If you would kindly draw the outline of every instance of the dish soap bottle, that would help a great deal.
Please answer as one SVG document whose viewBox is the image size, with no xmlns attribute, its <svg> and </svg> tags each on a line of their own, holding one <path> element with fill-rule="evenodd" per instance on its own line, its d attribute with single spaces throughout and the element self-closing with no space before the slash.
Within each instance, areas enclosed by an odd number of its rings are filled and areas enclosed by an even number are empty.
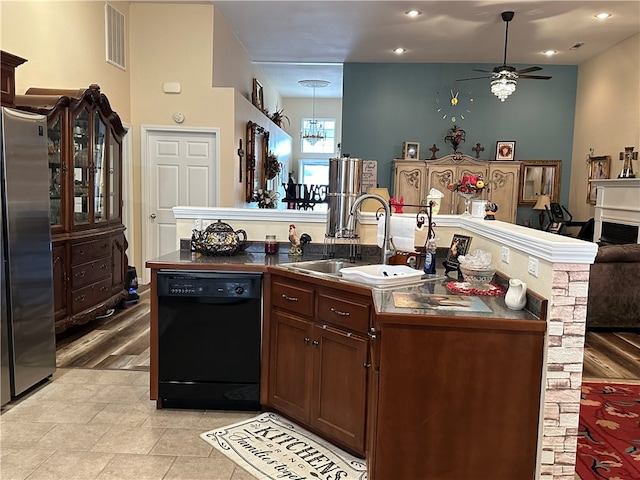
<svg viewBox="0 0 640 480">
<path fill-rule="evenodd" d="M 427 240 L 425 251 L 425 259 L 424 270 L 425 274 L 436 274 L 436 242 L 435 238 L 431 238 Z"/>
</svg>

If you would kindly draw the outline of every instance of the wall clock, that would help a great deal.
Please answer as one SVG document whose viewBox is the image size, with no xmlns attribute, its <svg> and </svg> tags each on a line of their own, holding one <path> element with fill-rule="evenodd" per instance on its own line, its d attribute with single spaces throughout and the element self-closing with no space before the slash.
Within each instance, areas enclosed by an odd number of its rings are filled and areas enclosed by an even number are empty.
<svg viewBox="0 0 640 480">
<path fill-rule="evenodd" d="M 435 101 L 436 107 L 436 111 L 443 120 L 448 120 L 455 123 L 465 119 L 466 115 L 470 113 L 474 102 L 471 92 L 461 92 L 450 89 L 449 92 L 437 93 Z"/>
</svg>

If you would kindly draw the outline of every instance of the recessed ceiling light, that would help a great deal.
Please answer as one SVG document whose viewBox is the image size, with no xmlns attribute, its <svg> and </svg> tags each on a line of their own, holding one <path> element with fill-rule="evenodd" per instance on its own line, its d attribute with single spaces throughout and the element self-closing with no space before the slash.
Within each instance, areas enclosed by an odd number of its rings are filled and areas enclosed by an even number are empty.
<svg viewBox="0 0 640 480">
<path fill-rule="evenodd" d="M 406 15 L 410 17 L 416 17 L 422 14 L 423 13 L 418 10 L 413 9 L 405 12 L 405 16 Z"/>
<path fill-rule="evenodd" d="M 406 51 L 406 49 L 399 47 L 394 49 L 393 50 L 394 53 L 399 55 L 405 53 Z"/>
<path fill-rule="evenodd" d="M 558 53 L 557 52 L 556 50 L 547 50 L 542 52 L 543 54 L 548 56 L 552 56 Z"/>
<path fill-rule="evenodd" d="M 599 19 L 606 19 L 612 16 L 611 15 L 610 13 L 603 12 L 601 13 L 595 14 L 594 16 Z"/>
</svg>

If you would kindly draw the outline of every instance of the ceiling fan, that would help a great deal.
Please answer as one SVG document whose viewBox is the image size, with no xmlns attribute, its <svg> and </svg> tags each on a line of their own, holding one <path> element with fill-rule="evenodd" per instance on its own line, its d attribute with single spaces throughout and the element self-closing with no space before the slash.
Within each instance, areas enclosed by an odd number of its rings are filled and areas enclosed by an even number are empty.
<svg viewBox="0 0 640 480">
<path fill-rule="evenodd" d="M 492 75 L 459 79 L 457 81 L 473 80 L 487 78 L 491 78 L 491 90 L 502 102 L 516 90 L 517 79 L 536 79 L 549 80 L 552 76 L 532 75 L 525 75 L 525 74 L 543 69 L 538 66 L 531 66 L 517 71 L 514 67 L 506 64 L 508 39 L 508 33 L 509 23 L 513 18 L 515 14 L 513 11 L 506 11 L 501 13 L 502 20 L 506 23 L 505 34 L 503 65 L 497 66 L 491 71 L 479 69 L 472 69 L 475 71 L 489 73 Z"/>
</svg>

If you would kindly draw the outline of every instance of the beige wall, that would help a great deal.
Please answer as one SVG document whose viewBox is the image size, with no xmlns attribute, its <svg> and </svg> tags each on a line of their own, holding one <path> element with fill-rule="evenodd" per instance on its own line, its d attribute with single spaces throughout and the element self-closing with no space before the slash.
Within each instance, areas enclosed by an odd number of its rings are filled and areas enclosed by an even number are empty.
<svg viewBox="0 0 640 480">
<path fill-rule="evenodd" d="M 29 60 L 16 69 L 16 94 L 22 94 L 30 87 L 63 88 L 82 88 L 96 82 L 109 99 L 111 106 L 120 116 L 123 122 L 130 123 L 130 102 L 129 73 L 106 62 L 105 45 L 104 2 L 36 1 L 0 1 L 0 46 L 3 50 Z M 128 18 L 129 2 L 112 2 L 113 6 Z M 130 65 L 131 59 L 128 51 L 126 61 Z"/>
<path fill-rule="evenodd" d="M 627 146 L 634 146 L 637 152 L 640 148 L 640 69 L 638 65 L 640 58 L 640 34 L 637 34 L 579 66 L 573 148 L 573 157 L 571 174 L 571 193 L 568 207 L 576 220 L 585 220 L 594 216 L 594 207 L 586 202 L 588 172 L 586 163 L 590 148 L 593 148 L 595 156 L 608 155 L 612 157 L 610 178 L 616 178 L 621 170 L 622 162 L 618 160 L 620 152 Z M 634 172 L 638 175 L 638 162 L 634 162 Z"/>
</svg>

